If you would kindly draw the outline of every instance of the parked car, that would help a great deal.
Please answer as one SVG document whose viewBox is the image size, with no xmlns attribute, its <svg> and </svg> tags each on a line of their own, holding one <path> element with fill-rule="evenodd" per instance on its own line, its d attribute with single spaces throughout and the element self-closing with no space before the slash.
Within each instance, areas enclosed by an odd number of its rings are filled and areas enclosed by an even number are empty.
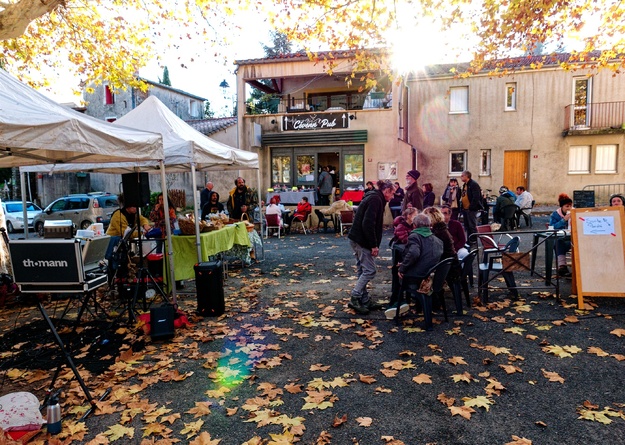
<svg viewBox="0 0 625 445">
<path fill-rule="evenodd" d="M 2 201 L 2 206 L 5 216 L 7 230 L 10 234 L 17 230 L 24 230 L 23 211 L 23 205 L 22 201 Z M 28 223 L 28 228 L 33 228 L 33 221 L 34 217 L 42 212 L 42 209 L 32 202 L 27 202 L 26 204 Z"/>
<path fill-rule="evenodd" d="M 92 223 L 103 223 L 106 227 L 114 210 L 119 207 L 117 196 L 113 194 L 100 192 L 94 192 L 95 193 L 69 195 L 58 199 L 54 201 L 43 210 L 40 214 L 35 217 L 33 222 L 35 230 L 40 236 L 43 236 L 44 230 L 44 224 L 46 220 L 71 220 L 76 229 L 87 229 Z"/>
</svg>

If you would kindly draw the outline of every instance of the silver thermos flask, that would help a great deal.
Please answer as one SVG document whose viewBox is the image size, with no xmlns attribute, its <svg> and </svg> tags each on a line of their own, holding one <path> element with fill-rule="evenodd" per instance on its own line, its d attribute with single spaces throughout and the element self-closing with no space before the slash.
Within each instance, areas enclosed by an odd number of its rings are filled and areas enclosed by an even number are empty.
<svg viewBox="0 0 625 445">
<path fill-rule="evenodd" d="M 58 398 L 54 396 L 50 398 L 49 403 L 47 409 L 47 432 L 50 434 L 57 434 L 61 432 L 61 411 L 59 403 Z"/>
</svg>

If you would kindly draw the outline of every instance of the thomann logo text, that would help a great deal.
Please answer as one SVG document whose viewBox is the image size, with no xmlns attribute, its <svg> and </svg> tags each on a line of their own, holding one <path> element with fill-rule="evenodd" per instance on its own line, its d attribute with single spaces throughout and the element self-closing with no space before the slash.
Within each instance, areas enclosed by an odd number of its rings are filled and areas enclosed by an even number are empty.
<svg viewBox="0 0 625 445">
<path fill-rule="evenodd" d="M 23 259 L 23 267 L 68 267 L 68 263 L 64 260 L 42 260 L 34 261 L 30 259 Z"/>
</svg>

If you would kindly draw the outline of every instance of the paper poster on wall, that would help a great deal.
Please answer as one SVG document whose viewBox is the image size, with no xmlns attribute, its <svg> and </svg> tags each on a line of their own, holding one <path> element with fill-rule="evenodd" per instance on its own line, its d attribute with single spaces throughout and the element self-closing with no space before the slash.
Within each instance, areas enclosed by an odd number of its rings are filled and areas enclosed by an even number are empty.
<svg viewBox="0 0 625 445">
<path fill-rule="evenodd" d="M 580 219 L 583 224 L 583 235 L 615 235 L 614 220 L 614 216 L 609 216 L 593 217 L 587 216 L 589 217 L 580 217 Z"/>
<path fill-rule="evenodd" d="M 378 165 L 378 179 L 383 180 L 397 180 L 397 162 L 385 162 L 387 163 L 379 162 Z"/>
</svg>

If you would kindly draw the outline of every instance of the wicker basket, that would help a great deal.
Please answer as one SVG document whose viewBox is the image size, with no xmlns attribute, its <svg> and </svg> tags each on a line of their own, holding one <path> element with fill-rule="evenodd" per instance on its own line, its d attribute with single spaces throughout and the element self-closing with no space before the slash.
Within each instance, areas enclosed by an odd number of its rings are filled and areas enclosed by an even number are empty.
<svg viewBox="0 0 625 445">
<path fill-rule="evenodd" d="M 253 223 L 245 222 L 245 224 L 247 231 L 251 233 L 252 232 L 255 230 L 255 225 Z"/>
<path fill-rule="evenodd" d="M 183 235 L 195 235 L 195 225 L 194 221 L 188 218 L 182 218 L 182 217 L 178 219 L 179 228 Z"/>
</svg>

